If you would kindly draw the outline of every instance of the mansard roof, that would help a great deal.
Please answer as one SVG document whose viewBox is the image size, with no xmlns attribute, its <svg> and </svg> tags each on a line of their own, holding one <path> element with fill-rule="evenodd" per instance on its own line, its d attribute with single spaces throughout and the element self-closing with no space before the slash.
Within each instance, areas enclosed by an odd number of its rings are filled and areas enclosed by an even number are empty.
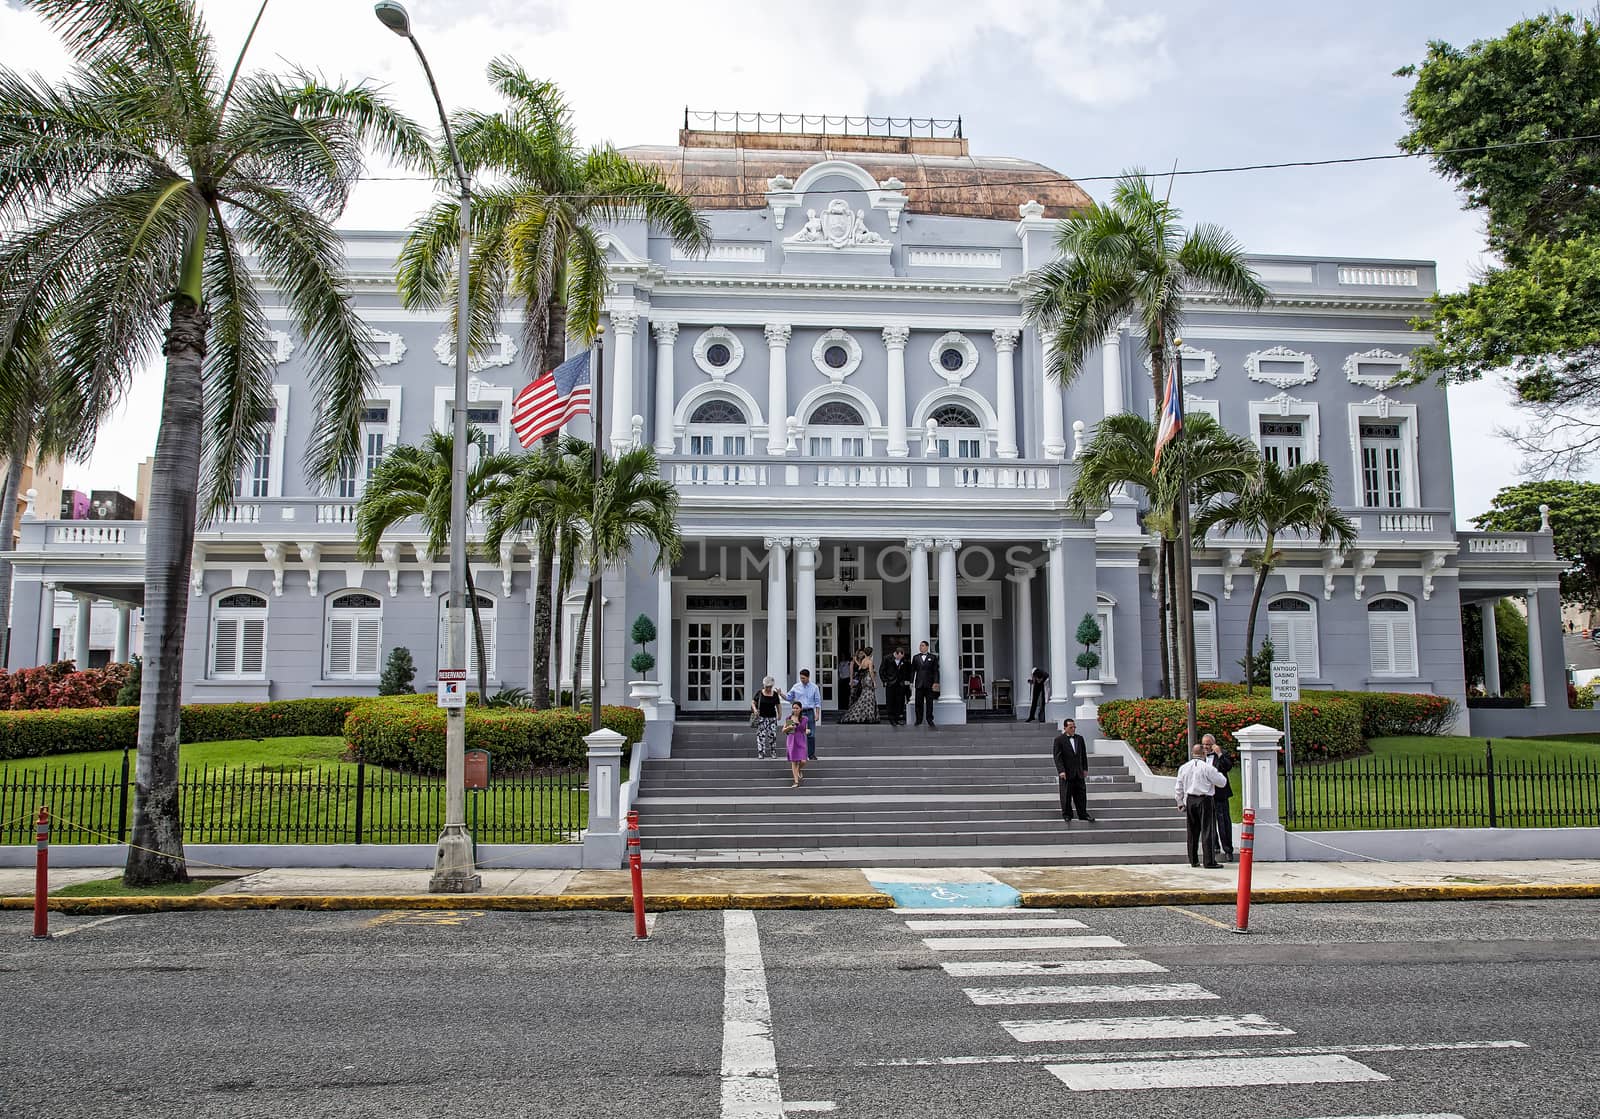
<svg viewBox="0 0 1600 1119">
<path fill-rule="evenodd" d="M 880 183 L 892 177 L 903 181 L 911 212 L 976 218 L 1017 221 L 1021 204 L 1034 199 L 1045 206 L 1045 216 L 1059 218 L 1089 204 L 1091 198 L 1065 175 L 1039 163 L 1018 158 L 969 155 L 964 140 L 949 141 L 887 137 L 725 132 L 683 129 L 677 145 L 641 145 L 622 149 L 629 159 L 661 168 L 670 183 L 702 198 L 705 209 L 765 209 L 769 178 L 781 175 L 793 180 L 815 163 L 832 159 L 854 162 Z"/>
</svg>

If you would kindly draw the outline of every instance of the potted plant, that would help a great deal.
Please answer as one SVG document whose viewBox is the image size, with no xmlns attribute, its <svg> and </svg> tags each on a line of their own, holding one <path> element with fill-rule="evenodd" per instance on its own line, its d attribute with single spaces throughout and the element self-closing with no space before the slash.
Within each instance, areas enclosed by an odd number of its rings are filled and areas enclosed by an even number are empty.
<svg viewBox="0 0 1600 1119">
<path fill-rule="evenodd" d="M 633 620 L 630 636 L 631 641 L 640 648 L 630 659 L 630 666 L 638 678 L 629 682 L 630 696 L 645 711 L 647 718 L 653 717 L 660 694 L 660 682 L 648 677 L 656 665 L 656 659 L 648 650 L 647 646 L 657 639 L 658 633 L 653 621 L 648 615 L 642 613 Z"/>
<path fill-rule="evenodd" d="M 1101 658 L 1094 648 L 1101 643 L 1103 635 L 1094 613 L 1085 613 L 1077 628 L 1075 638 L 1084 649 L 1075 659 L 1076 666 L 1084 673 L 1086 678 L 1073 681 L 1074 696 L 1079 702 L 1074 714 L 1080 721 L 1097 719 L 1098 709 L 1095 701 L 1104 694 L 1100 680 L 1089 677 L 1101 664 Z"/>
</svg>

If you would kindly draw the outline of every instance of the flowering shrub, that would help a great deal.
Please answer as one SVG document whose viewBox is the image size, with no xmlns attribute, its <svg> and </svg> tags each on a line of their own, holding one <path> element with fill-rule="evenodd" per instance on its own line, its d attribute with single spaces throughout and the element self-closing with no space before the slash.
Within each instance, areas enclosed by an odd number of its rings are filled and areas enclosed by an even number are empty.
<svg viewBox="0 0 1600 1119">
<path fill-rule="evenodd" d="M 103 668 L 76 672 L 73 661 L 59 661 L 51 664 L 9 672 L 0 669 L 0 710 L 38 710 L 68 708 L 99 708 L 113 705 L 121 688 L 133 673 L 133 666 L 122 663 L 109 664 Z"/>
<path fill-rule="evenodd" d="M 1109 736 L 1129 742 L 1152 767 L 1175 768 L 1186 760 L 1186 705 L 1180 700 L 1140 699 L 1107 702 L 1099 706 L 1099 723 Z M 1362 748 L 1361 707 L 1347 698 L 1318 693 L 1291 707 L 1296 758 L 1316 760 L 1347 756 Z M 1282 730 L 1282 705 L 1265 698 L 1201 699 L 1197 705 L 1198 732 L 1214 734 L 1220 744 L 1231 750 L 1238 749 L 1232 731 L 1258 723 Z"/>
<path fill-rule="evenodd" d="M 512 708 L 481 708 L 470 706 L 466 709 L 466 747 L 489 750 L 495 773 L 533 768 L 582 765 L 587 757 L 583 737 L 590 732 L 590 711 L 562 708 L 540 711 Z M 429 696 L 370 700 L 356 705 L 345 719 L 343 731 L 354 757 L 388 767 L 430 773 L 443 772 L 446 717 Z M 602 706 L 602 725 L 625 736 L 624 754 L 644 735 L 644 713 L 635 707 Z"/>
<path fill-rule="evenodd" d="M 1569 687 L 1569 707 L 1576 709 L 1593 709 L 1595 705 L 1597 687 L 1595 682 L 1591 682 L 1579 687 Z"/>
</svg>

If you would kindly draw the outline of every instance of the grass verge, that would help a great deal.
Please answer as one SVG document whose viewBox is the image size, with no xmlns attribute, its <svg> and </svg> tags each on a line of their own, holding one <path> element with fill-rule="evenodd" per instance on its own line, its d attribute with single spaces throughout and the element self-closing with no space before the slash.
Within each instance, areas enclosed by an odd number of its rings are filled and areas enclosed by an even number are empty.
<svg viewBox="0 0 1600 1119">
<path fill-rule="evenodd" d="M 171 883 L 147 887 L 127 887 L 120 876 L 77 883 L 51 892 L 53 897 L 103 897 L 194 896 L 230 880 L 217 877 L 195 878 L 183 883 Z"/>
</svg>

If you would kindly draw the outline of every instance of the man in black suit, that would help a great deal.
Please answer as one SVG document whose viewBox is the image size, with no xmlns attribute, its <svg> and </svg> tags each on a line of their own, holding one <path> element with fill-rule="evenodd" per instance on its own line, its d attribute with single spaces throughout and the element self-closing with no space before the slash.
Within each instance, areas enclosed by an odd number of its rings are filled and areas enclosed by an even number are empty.
<svg viewBox="0 0 1600 1119">
<path fill-rule="evenodd" d="M 1031 689 L 1029 714 L 1025 721 L 1030 722 L 1036 721 L 1045 722 L 1046 683 L 1050 678 L 1049 673 L 1036 665 L 1027 679 Z"/>
<path fill-rule="evenodd" d="M 919 652 L 911 658 L 910 666 L 916 713 L 916 725 L 922 726 L 925 718 L 929 729 L 937 729 L 934 718 L 934 705 L 939 688 L 939 658 L 929 652 L 929 643 L 925 640 L 919 643 Z"/>
<path fill-rule="evenodd" d="M 1093 822 L 1093 817 L 1088 814 L 1086 805 L 1088 758 L 1085 739 L 1076 732 L 1075 720 L 1069 718 L 1063 721 L 1063 732 L 1053 741 L 1053 757 L 1058 773 L 1060 803 L 1064 820 L 1069 823 L 1073 820 L 1075 810 L 1078 818 L 1086 822 Z"/>
<path fill-rule="evenodd" d="M 1231 816 L 1231 790 L 1228 784 L 1215 789 L 1212 805 L 1217 844 L 1225 861 L 1232 862 L 1234 858 L 1233 836 Z M 1222 750 L 1212 734 L 1206 733 L 1201 741 L 1214 768 L 1226 777 L 1235 767 L 1235 761 Z"/>
<path fill-rule="evenodd" d="M 894 727 L 904 726 L 906 718 L 906 710 L 910 695 L 912 668 L 906 658 L 904 647 L 896 647 L 891 657 L 881 668 L 880 677 L 885 686 L 888 721 Z"/>
</svg>

